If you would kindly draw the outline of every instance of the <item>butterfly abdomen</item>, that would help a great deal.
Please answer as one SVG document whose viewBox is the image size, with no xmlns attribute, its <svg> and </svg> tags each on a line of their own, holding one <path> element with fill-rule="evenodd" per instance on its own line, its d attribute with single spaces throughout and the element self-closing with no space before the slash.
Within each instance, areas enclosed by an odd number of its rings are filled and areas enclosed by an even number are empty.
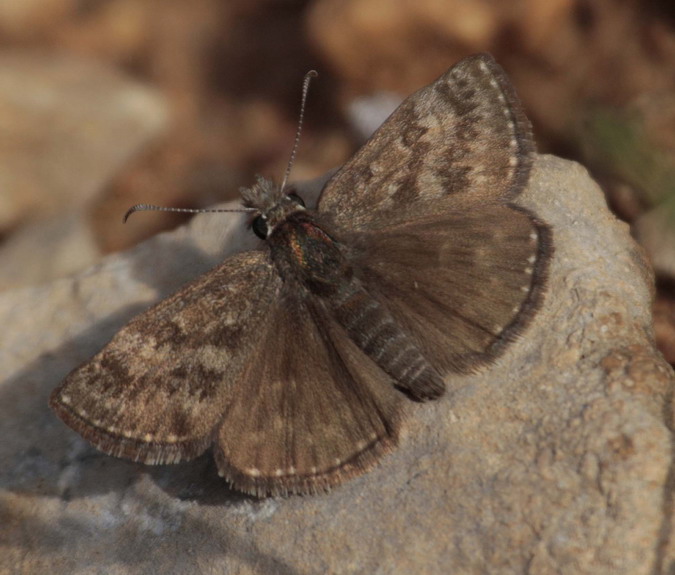
<svg viewBox="0 0 675 575">
<path fill-rule="evenodd" d="M 438 372 L 430 365 L 413 340 L 399 325 L 386 307 L 368 293 L 357 279 L 353 279 L 348 286 L 344 286 L 342 292 L 337 296 L 330 299 L 337 320 L 346 330 L 349 336 L 378 366 L 395 380 L 398 386 L 410 394 L 414 399 L 421 400 L 435 399 L 444 393 L 445 386 Z"/>
</svg>

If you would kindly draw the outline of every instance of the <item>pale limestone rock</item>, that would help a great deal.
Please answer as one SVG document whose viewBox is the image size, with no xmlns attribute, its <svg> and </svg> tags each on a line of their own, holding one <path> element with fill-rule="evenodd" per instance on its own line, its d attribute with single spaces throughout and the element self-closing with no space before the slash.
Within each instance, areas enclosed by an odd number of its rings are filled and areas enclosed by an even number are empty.
<svg viewBox="0 0 675 575">
<path fill-rule="evenodd" d="M 536 163 L 529 188 L 519 200 L 553 225 L 556 248 L 545 305 L 523 337 L 493 366 L 479 374 L 449 379 L 450 396 L 427 404 L 413 404 L 402 445 L 371 472 L 325 495 L 255 500 L 230 491 L 218 477 L 209 457 L 178 466 L 146 467 L 101 455 L 59 422 L 47 407 L 48 395 L 66 373 L 97 350 L 129 317 L 230 253 L 254 243 L 239 216 L 201 215 L 190 225 L 155 238 L 126 253 L 109 257 L 88 272 L 44 286 L 0 294 L 0 316 L 5 327 L 0 334 L 0 572 L 152 574 L 217 573 L 538 573 L 635 575 L 672 572 L 675 557 L 672 543 L 672 438 L 669 429 L 673 373 L 654 347 L 650 313 L 653 277 L 627 227 L 608 212 L 602 193 L 580 165 L 543 155 Z"/>
</svg>

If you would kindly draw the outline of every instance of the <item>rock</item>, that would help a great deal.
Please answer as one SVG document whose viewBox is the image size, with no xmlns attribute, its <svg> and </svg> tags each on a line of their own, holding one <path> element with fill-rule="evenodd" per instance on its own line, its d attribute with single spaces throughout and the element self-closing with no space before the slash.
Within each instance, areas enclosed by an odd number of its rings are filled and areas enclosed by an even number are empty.
<svg viewBox="0 0 675 575">
<path fill-rule="evenodd" d="M 347 107 L 347 118 L 359 142 L 363 144 L 368 140 L 373 133 L 403 101 L 403 98 L 393 93 L 385 92 L 380 92 L 369 96 L 365 96 L 354 98 Z"/>
<path fill-rule="evenodd" d="M 633 233 L 637 240 L 644 248 L 659 280 L 660 289 L 653 308 L 655 337 L 657 346 L 669 363 L 675 364 L 675 296 L 672 289 L 675 284 L 675 222 L 670 204 L 666 202 L 655 207 L 637 218 L 633 226 Z"/>
<path fill-rule="evenodd" d="M 655 301 L 653 313 L 654 317 L 654 326 L 656 346 L 661 351 L 666 361 L 672 365 L 675 365 L 675 299 L 671 291 L 668 295 L 664 295 L 660 297 Z"/>
<path fill-rule="evenodd" d="M 638 217 L 634 224 L 634 234 L 649 256 L 651 264 L 658 275 L 667 278 L 671 281 L 675 281 L 675 220 L 670 203 L 666 202 L 654 208 Z"/>
<path fill-rule="evenodd" d="M 75 11 L 75 2 L 71 0 L 4 0 L 0 5 L 0 34 L 6 39 L 29 41 L 47 35 L 51 32 L 69 16 Z"/>
<path fill-rule="evenodd" d="M 166 127 L 168 112 L 158 94 L 99 64 L 58 52 L 4 51 L 0 52 L 0 124 L 5 144 L 0 151 L 0 229 L 4 230 L 22 220 L 61 211 L 66 205 L 70 209 L 86 204 L 137 150 Z"/>
<path fill-rule="evenodd" d="M 308 36 L 314 47 L 340 76 L 350 81 L 381 89 L 407 93 L 411 85 L 419 86 L 442 72 L 445 66 L 442 62 L 459 58 L 464 55 L 485 50 L 495 42 L 504 19 L 501 8 L 484 2 L 420 0 L 416 2 L 399 2 L 385 6 L 379 0 L 320 0 L 312 5 L 307 17 Z"/>
<path fill-rule="evenodd" d="M 0 290 L 15 288 L 26 285 L 40 284 L 49 280 L 75 273 L 97 262 L 102 255 L 97 246 L 97 242 L 84 214 L 81 210 L 59 216 L 35 220 L 17 229 L 0 247 Z"/>
<path fill-rule="evenodd" d="M 536 162 L 530 186 L 519 201 L 553 225 L 556 249 L 546 303 L 529 329 L 495 365 L 479 374 L 449 379 L 450 396 L 436 402 L 412 406 L 406 434 L 399 448 L 369 473 L 348 482 L 326 495 L 255 500 L 231 491 L 217 476 L 209 455 L 177 466 L 147 467 L 101 455 L 57 420 L 47 407 L 48 394 L 70 370 L 90 356 L 133 315 L 227 255 L 253 242 L 238 215 L 202 215 L 178 230 L 157 237 L 72 278 L 0 294 L 0 318 L 8 328 L 0 332 L 0 544 L 0 572 L 80 573 L 94 568 L 105 573 L 501 573 L 648 574 L 670 572 L 673 564 L 671 480 L 672 438 L 669 429 L 673 372 L 654 348 L 650 309 L 653 279 L 642 252 L 623 225 L 608 212 L 603 195 L 580 165 L 543 155 Z"/>
</svg>

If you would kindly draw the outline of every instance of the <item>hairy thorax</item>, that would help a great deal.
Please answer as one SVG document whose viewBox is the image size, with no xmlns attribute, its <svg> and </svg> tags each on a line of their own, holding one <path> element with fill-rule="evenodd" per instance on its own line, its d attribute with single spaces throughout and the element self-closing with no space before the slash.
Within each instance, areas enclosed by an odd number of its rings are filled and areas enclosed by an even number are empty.
<svg viewBox="0 0 675 575">
<path fill-rule="evenodd" d="M 317 223 L 309 211 L 297 211 L 277 226 L 268 239 L 272 257 L 283 278 L 296 278 L 313 294 L 324 297 L 334 297 L 354 280 L 352 267 L 343 252 L 339 243 Z"/>
</svg>

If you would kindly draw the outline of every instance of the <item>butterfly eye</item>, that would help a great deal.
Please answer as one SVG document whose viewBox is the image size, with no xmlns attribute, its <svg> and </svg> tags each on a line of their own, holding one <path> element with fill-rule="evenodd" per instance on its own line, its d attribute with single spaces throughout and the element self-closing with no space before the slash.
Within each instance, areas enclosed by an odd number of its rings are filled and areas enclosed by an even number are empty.
<svg viewBox="0 0 675 575">
<path fill-rule="evenodd" d="M 258 215 L 252 222 L 251 226 L 254 232 L 259 238 L 263 239 L 267 239 L 268 228 L 266 220 L 263 215 Z"/>
<path fill-rule="evenodd" d="M 292 192 L 288 194 L 287 195 L 288 198 L 295 203 L 301 205 L 299 206 L 305 207 L 305 203 L 303 199 L 300 196 L 293 192 Z"/>
</svg>

